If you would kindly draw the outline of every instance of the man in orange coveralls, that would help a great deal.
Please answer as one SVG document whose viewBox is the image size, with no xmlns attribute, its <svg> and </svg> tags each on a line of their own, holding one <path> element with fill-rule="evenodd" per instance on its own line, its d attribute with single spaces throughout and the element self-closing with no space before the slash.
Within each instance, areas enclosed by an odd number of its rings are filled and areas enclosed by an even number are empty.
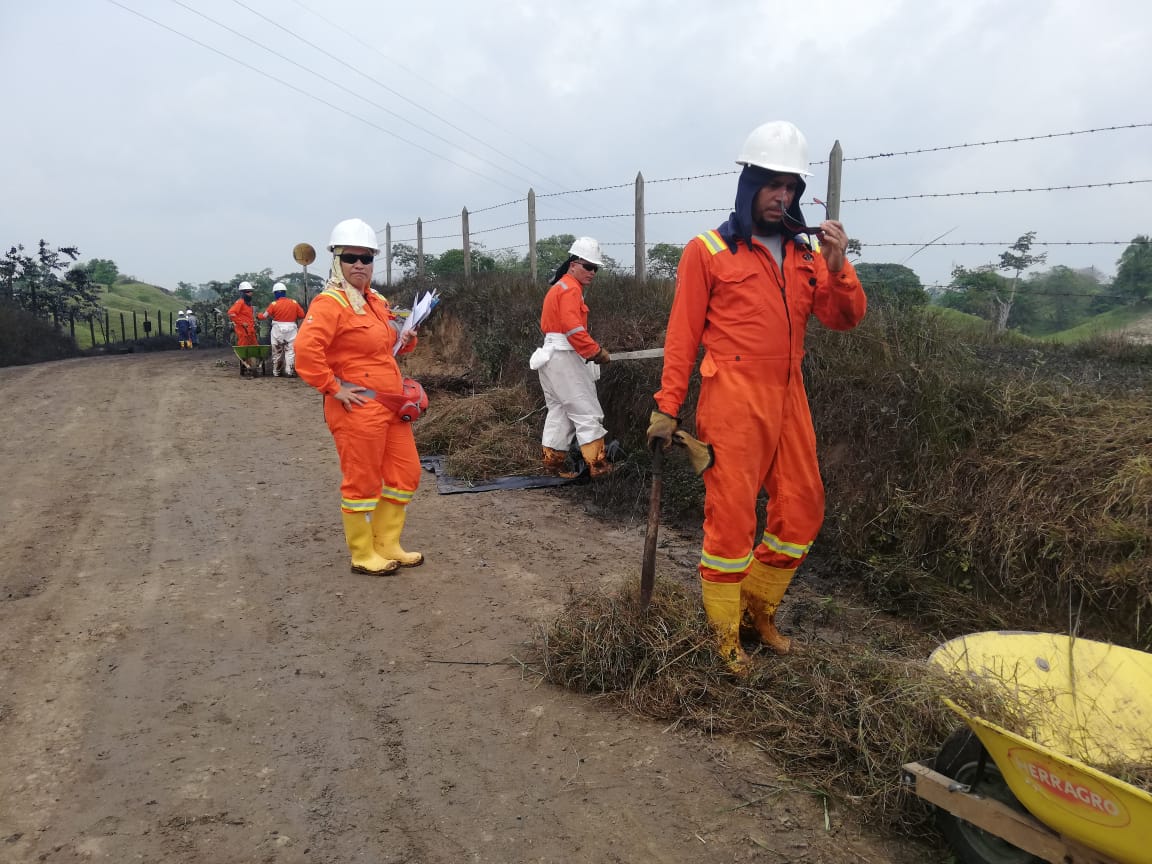
<svg viewBox="0 0 1152 864">
<path fill-rule="evenodd" d="M 579 237 L 571 246 L 568 258 L 557 270 L 543 304 L 540 325 L 544 338 L 544 345 L 534 352 L 529 363 L 530 368 L 537 371 L 546 400 L 547 412 L 542 435 L 542 456 L 545 469 L 560 476 L 575 477 L 564 469 L 571 441 L 575 437 L 593 479 L 609 473 L 614 466 L 608 461 L 605 447 L 606 433 L 603 423 L 604 413 L 596 394 L 597 365 L 610 363 L 610 355 L 588 332 L 588 308 L 583 299 L 583 289 L 589 285 L 603 262 L 598 242 L 592 237 Z"/>
<path fill-rule="evenodd" d="M 287 297 L 287 289 L 283 282 L 276 282 L 273 287 L 274 298 L 264 312 L 258 314 L 261 319 L 272 318 L 270 338 L 272 348 L 273 370 L 274 377 L 280 377 L 282 368 L 285 376 L 294 377 L 295 356 L 294 343 L 298 332 L 297 321 L 305 316 L 304 309 L 294 299 Z"/>
<path fill-rule="evenodd" d="M 828 220 L 806 233 L 794 233 L 804 222 L 798 205 L 809 174 L 806 139 L 791 122 L 764 123 L 751 133 L 737 162 L 742 165 L 733 212 L 724 224 L 693 239 L 682 253 L 666 337 L 662 380 L 647 435 L 650 446 L 692 441 L 676 428 L 700 344 L 704 346 L 696 421 L 697 435 L 711 445 L 712 459 L 701 466 L 706 491 L 703 547 L 699 567 L 703 605 L 717 636 L 720 654 L 733 673 L 744 674 L 749 660 L 738 641 L 742 610 L 748 611 L 762 643 L 777 654 L 788 654 L 793 644 L 776 629 L 775 614 L 797 567 L 805 558 L 824 519 L 824 493 L 816 458 L 815 437 L 801 371 L 806 329 L 810 314 L 832 330 L 850 330 L 864 317 L 867 302 L 860 282 L 846 256 L 848 237 L 841 222 Z M 768 493 L 765 531 L 755 544 L 756 498 L 761 487 Z"/>
<path fill-rule="evenodd" d="M 409 353 L 416 345 L 413 330 L 400 337 L 397 319 L 384 297 L 371 288 L 373 261 L 379 249 L 375 231 L 361 219 L 347 219 L 334 226 L 328 247 L 334 257 L 327 286 L 310 304 L 296 341 L 296 369 L 301 379 L 324 394 L 324 416 L 334 439 L 342 472 L 341 509 L 352 572 L 383 575 L 402 567 L 415 567 L 424 562 L 422 553 L 405 551 L 399 544 L 407 507 L 419 483 L 421 469 L 411 424 L 401 420 L 397 412 L 375 394 L 401 394 L 403 380 L 392 350 L 398 338 L 404 338 L 399 353 Z"/>
<path fill-rule="evenodd" d="M 252 307 L 253 286 L 250 282 L 242 281 L 238 287 L 239 297 L 228 310 L 227 314 L 234 325 L 237 346 L 249 346 L 258 344 L 255 327 L 255 319 Z"/>
</svg>

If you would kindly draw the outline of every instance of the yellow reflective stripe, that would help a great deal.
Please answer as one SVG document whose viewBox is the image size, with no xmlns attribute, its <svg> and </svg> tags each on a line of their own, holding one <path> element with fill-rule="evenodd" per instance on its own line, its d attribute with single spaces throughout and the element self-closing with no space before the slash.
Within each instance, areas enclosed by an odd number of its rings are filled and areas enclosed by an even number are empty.
<svg viewBox="0 0 1152 864">
<path fill-rule="evenodd" d="M 713 255 L 717 254 L 727 247 L 722 238 L 716 230 L 711 230 L 697 236 L 702 241 Z"/>
<path fill-rule="evenodd" d="M 382 498 L 397 504 L 405 505 L 409 503 L 414 495 L 414 491 L 398 489 L 393 487 L 382 486 L 381 495 Z"/>
<path fill-rule="evenodd" d="M 350 308 L 350 304 L 349 302 L 342 292 L 334 289 L 325 289 L 319 296 L 328 296 L 336 300 L 343 308 Z"/>
<path fill-rule="evenodd" d="M 725 573 L 740 573 L 747 570 L 751 562 L 752 556 L 751 552 L 741 558 L 726 558 L 710 554 L 702 550 L 700 565 L 709 569 Z"/>
<path fill-rule="evenodd" d="M 351 512 L 365 512 L 374 510 L 378 502 L 378 498 L 362 499 L 352 499 L 342 498 L 342 509 Z"/>
<path fill-rule="evenodd" d="M 775 535 L 765 531 L 762 536 L 762 542 L 774 551 L 780 554 L 797 559 L 804 557 L 809 551 L 813 543 L 801 544 L 785 542 Z"/>
</svg>

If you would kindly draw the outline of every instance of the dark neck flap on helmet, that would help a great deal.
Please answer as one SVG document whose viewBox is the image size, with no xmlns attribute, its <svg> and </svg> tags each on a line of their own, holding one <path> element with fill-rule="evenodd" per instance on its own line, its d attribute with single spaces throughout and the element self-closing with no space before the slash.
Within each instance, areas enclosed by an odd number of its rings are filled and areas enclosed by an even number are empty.
<svg viewBox="0 0 1152 864">
<path fill-rule="evenodd" d="M 727 221 L 718 226 L 717 231 L 725 241 L 731 252 L 735 255 L 737 239 L 743 239 L 747 245 L 751 246 L 751 238 L 757 227 L 753 218 L 753 206 L 757 193 L 780 173 L 752 165 L 745 165 L 739 177 L 735 206 Z M 805 225 L 799 204 L 806 187 L 803 177 L 796 175 L 798 179 L 796 195 L 787 213 L 801 225 Z"/>
</svg>

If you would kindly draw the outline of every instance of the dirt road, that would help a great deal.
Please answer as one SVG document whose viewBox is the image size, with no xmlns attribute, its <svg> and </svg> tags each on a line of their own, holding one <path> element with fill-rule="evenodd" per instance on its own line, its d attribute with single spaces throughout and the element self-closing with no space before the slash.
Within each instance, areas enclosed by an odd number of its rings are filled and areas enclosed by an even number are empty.
<svg viewBox="0 0 1152 864">
<path fill-rule="evenodd" d="M 350 574 L 338 518 L 338 467 L 315 393 L 295 379 L 241 379 L 223 351 L 96 358 L 0 370 L 0 652 L 0 862 L 17 862 L 478 862 L 923 862 L 925 851 L 891 846 L 855 830 L 835 808 L 826 831 L 824 808 L 809 796 L 773 794 L 777 776 L 766 754 L 729 742 L 638 721 L 547 685 L 515 663 L 536 626 L 550 618 L 573 587 L 637 576 L 644 526 L 607 526 L 547 490 L 439 497 L 429 474 L 412 507 L 405 543 L 426 553 L 427 565 L 379 580 Z"/>
</svg>

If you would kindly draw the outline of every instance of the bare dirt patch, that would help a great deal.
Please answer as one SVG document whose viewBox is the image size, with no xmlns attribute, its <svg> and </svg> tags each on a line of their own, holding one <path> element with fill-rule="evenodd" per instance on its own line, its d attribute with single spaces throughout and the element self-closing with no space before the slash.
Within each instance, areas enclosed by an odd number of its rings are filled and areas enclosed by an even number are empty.
<svg viewBox="0 0 1152 864">
<path fill-rule="evenodd" d="M 0 471 L 6 492 L 0 502 L 0 648 L 6 660 L 0 670 L 0 860 L 7 862 L 141 861 L 160 862 L 658 862 L 922 862 L 936 859 L 923 849 L 889 842 L 854 828 L 850 815 L 780 778 L 767 753 L 736 742 L 645 723 L 546 684 L 519 663 L 536 628 L 553 617 L 573 590 L 637 578 L 643 539 L 641 524 L 606 524 L 585 513 L 576 494 L 533 491 L 438 497 L 429 474 L 412 507 L 405 542 L 427 554 L 427 565 L 381 580 L 348 574 L 338 514 L 338 468 L 316 394 L 293 379 L 240 379 L 224 351 L 75 360 L 0 370 Z M 657 579 L 683 572 L 694 544 L 668 538 Z"/>
</svg>

